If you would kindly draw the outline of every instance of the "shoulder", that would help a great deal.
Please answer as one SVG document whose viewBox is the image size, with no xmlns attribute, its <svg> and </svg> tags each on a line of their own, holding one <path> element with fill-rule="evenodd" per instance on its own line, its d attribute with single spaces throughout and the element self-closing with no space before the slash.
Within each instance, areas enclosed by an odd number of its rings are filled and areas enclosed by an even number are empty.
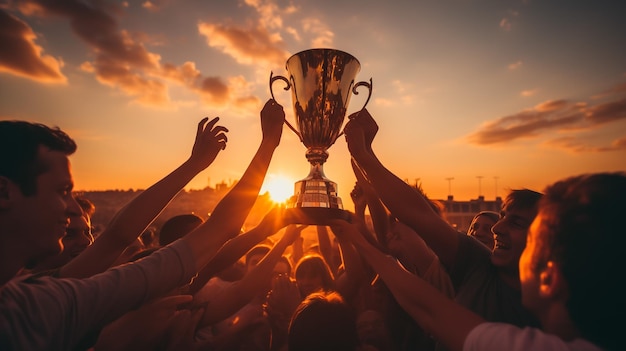
<svg viewBox="0 0 626 351">
<path fill-rule="evenodd" d="M 488 322 L 480 324 L 470 331 L 465 340 L 463 348 L 464 351 L 483 350 L 508 350 L 513 351 L 534 350 L 575 351 L 600 351 L 600 348 L 582 339 L 577 339 L 567 342 L 555 335 L 549 334 L 544 332 L 539 329 L 527 327 L 521 328 L 508 324 L 502 323 L 493 323 Z"/>
</svg>

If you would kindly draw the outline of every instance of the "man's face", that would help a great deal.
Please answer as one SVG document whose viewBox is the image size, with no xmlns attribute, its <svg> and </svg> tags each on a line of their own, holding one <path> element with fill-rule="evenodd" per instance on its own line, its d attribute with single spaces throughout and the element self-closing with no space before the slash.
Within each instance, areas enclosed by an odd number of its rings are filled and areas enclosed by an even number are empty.
<svg viewBox="0 0 626 351">
<path fill-rule="evenodd" d="M 495 242 L 491 257 L 491 261 L 495 266 L 509 270 L 518 274 L 520 256 L 526 245 L 527 231 L 536 214 L 534 209 L 522 209 L 516 208 L 510 204 L 505 204 L 501 212 L 501 219 L 491 228 L 494 235 Z"/>
<path fill-rule="evenodd" d="M 494 236 L 491 230 L 495 223 L 489 216 L 485 215 L 480 215 L 473 220 L 468 231 L 468 235 L 473 236 L 488 247 L 488 248 L 493 249 L 494 243 Z"/>
<path fill-rule="evenodd" d="M 26 259 L 32 265 L 36 264 L 40 259 L 52 255 L 59 254 L 63 248 L 61 241 L 66 232 L 70 217 L 74 215 L 80 215 L 82 211 L 72 195 L 73 182 L 70 170 L 70 164 L 66 155 L 58 151 L 52 151 L 41 145 L 38 154 L 38 159 L 47 165 L 47 170 L 38 176 L 36 182 L 37 189 L 35 195 L 25 196 L 17 190 L 11 210 L 11 214 L 17 224 L 15 231 L 21 236 L 24 251 L 29 253 Z"/>
<path fill-rule="evenodd" d="M 65 235 L 62 239 L 63 251 L 59 255 L 51 257 L 43 262 L 40 267 L 43 269 L 51 269 L 61 267 L 69 262 L 93 243 L 94 239 L 91 233 L 91 228 L 90 221 L 84 216 L 72 216 Z"/>
</svg>

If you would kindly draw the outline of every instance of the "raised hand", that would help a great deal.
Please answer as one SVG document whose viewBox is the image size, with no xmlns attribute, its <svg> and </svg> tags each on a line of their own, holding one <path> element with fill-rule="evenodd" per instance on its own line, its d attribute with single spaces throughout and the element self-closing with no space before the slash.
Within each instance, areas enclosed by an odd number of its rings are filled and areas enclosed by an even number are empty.
<svg viewBox="0 0 626 351">
<path fill-rule="evenodd" d="M 284 108 L 274 100 L 270 99 L 265 104 L 261 112 L 261 124 L 264 142 L 269 142 L 275 146 L 278 146 L 282 135 L 283 125 L 285 118 Z"/>
<path fill-rule="evenodd" d="M 294 224 L 290 224 L 292 225 L 288 225 L 283 236 L 283 240 L 284 240 L 290 244 L 300 237 L 301 233 L 308 225 L 300 225 L 298 226 Z"/>
<path fill-rule="evenodd" d="M 363 140 L 367 149 L 371 151 L 371 145 L 375 136 L 377 133 L 379 128 L 377 124 L 367 109 L 363 109 L 359 111 L 354 113 L 349 116 L 349 124 L 354 121 L 353 125 L 358 124 L 362 130 L 363 134 Z"/>
<path fill-rule="evenodd" d="M 280 275 L 272 279 L 272 289 L 268 294 L 265 306 L 265 310 L 269 318 L 274 320 L 272 321 L 276 323 L 285 322 L 288 324 L 293 313 L 302 300 L 300 293 L 295 281 L 286 275 Z"/>
<path fill-rule="evenodd" d="M 222 126 L 215 124 L 219 121 L 219 117 L 216 117 L 209 121 L 207 116 L 198 123 L 196 136 L 189 161 L 202 170 L 208 167 L 215 159 L 220 151 L 226 149 L 227 137 L 225 133 L 229 130 Z"/>
</svg>

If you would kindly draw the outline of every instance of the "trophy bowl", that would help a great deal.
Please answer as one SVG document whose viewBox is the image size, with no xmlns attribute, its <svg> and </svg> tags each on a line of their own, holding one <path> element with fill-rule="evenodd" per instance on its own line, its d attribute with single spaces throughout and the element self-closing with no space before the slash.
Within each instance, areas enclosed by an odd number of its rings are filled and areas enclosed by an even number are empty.
<svg viewBox="0 0 626 351">
<path fill-rule="evenodd" d="M 337 194 L 337 184 L 326 177 L 322 168 L 329 155 L 328 150 L 342 133 L 342 128 L 351 96 L 358 95 L 357 88 L 363 86 L 368 88 L 369 94 L 363 108 L 368 104 L 372 91 L 372 81 L 355 83 L 356 76 L 360 69 L 360 63 L 355 57 L 343 51 L 332 49 L 309 49 L 295 54 L 286 61 L 287 77 L 270 75 L 270 92 L 274 99 L 272 87 L 276 80 L 283 80 L 286 85 L 284 90 L 291 90 L 294 114 L 297 128 L 285 121 L 289 128 L 296 134 L 307 149 L 305 155 L 310 164 L 309 176 L 296 182 L 294 194 L 287 202 L 288 216 L 294 216 L 300 224 L 324 225 L 331 219 L 339 218 L 349 220 L 350 216 L 343 208 L 341 200 Z"/>
</svg>

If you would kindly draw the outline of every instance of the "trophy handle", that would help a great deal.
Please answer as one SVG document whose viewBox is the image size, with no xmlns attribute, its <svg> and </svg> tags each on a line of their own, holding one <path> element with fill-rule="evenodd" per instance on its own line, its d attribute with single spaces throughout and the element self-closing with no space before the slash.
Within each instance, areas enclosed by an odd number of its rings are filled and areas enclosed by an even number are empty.
<svg viewBox="0 0 626 351">
<path fill-rule="evenodd" d="M 364 81 L 358 82 L 352 89 L 353 94 L 357 95 L 359 94 L 357 90 L 358 87 L 362 86 L 366 86 L 369 90 L 368 96 L 366 101 L 362 108 L 360 109 L 362 110 L 365 108 L 369 101 L 371 97 L 372 93 L 372 89 L 373 85 L 372 79 L 371 77 L 369 82 L 370 83 L 368 83 Z"/>
<path fill-rule="evenodd" d="M 273 93 L 273 83 L 277 80 L 281 80 L 285 82 L 286 86 L 284 89 L 286 91 L 290 89 L 291 85 L 289 81 L 284 76 L 276 75 L 278 76 L 273 76 L 273 71 L 271 71 L 270 76 L 269 85 L 271 96 L 273 100 L 276 100 Z M 299 138 L 302 143 L 303 140 L 301 134 L 285 119 L 284 121 L 287 125 Z M 361 83 L 366 84 L 368 83 L 361 82 Z M 370 96 L 371 94 L 371 87 L 370 89 Z"/>
<path fill-rule="evenodd" d="M 362 86 L 366 86 L 369 90 L 368 96 L 366 101 L 361 110 L 365 109 L 365 108 L 369 101 L 371 97 L 373 84 L 372 79 L 371 77 L 369 83 L 364 81 L 358 82 L 357 85 L 356 83 L 352 89 L 352 93 L 356 95 L 358 95 L 359 94 L 357 90 L 358 87 Z M 336 139 L 335 140 L 344 134 L 344 133 L 343 129 L 338 135 Z"/>
</svg>

